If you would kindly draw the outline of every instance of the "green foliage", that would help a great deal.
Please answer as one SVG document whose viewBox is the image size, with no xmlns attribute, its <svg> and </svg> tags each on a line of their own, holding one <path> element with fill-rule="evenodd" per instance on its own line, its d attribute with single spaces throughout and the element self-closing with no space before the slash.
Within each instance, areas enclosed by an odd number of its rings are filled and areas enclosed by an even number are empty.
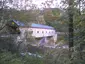
<svg viewBox="0 0 85 64">
<path fill-rule="evenodd" d="M 55 16 L 59 17 L 60 15 L 61 10 L 59 8 L 55 8 L 52 10 L 52 14 Z"/>
<path fill-rule="evenodd" d="M 79 51 L 75 51 L 72 53 L 72 57 L 70 59 L 69 57 L 69 53 L 68 49 L 56 48 L 56 49 L 48 51 L 47 52 L 45 55 L 44 62 L 45 60 L 45 64 L 58 64 L 56 63 L 61 64 L 85 64 L 85 60 L 84 62 L 85 58 L 84 54 L 82 55 L 83 59 L 80 59 L 80 55 Z"/>
<path fill-rule="evenodd" d="M 17 57 L 17 55 L 16 54 L 12 54 L 9 52 L 3 52 L 5 53 L 0 53 L 0 64 L 23 64 L 21 59 Z"/>
<path fill-rule="evenodd" d="M 44 61 L 43 63 L 42 59 L 32 56 L 27 55 L 22 57 L 16 54 L 11 54 L 13 53 L 9 52 L 5 51 L 7 52 L 0 53 L 0 64 L 44 64 Z"/>
<path fill-rule="evenodd" d="M 52 21 L 46 21 L 46 24 L 55 28 L 56 31 L 61 32 L 68 32 L 68 27 L 67 23 L 66 23 L 63 21 L 56 21 L 50 22 Z"/>
<path fill-rule="evenodd" d="M 45 63 L 48 64 L 58 64 L 56 63 L 61 64 L 69 64 L 70 59 L 69 61 L 68 56 L 68 50 L 64 49 L 59 48 L 61 49 L 58 48 L 54 50 L 49 51 L 51 52 L 48 51 L 45 56 Z"/>
<path fill-rule="evenodd" d="M 43 59 L 36 57 L 27 55 L 22 59 L 24 62 L 24 64 L 44 64 Z"/>
<path fill-rule="evenodd" d="M 17 46 L 15 42 L 13 37 L 14 37 L 16 36 L 11 37 L 11 36 L 7 37 L 0 38 L 0 50 L 2 51 L 3 50 L 7 50 L 12 52 L 13 53 L 17 52 Z"/>
</svg>

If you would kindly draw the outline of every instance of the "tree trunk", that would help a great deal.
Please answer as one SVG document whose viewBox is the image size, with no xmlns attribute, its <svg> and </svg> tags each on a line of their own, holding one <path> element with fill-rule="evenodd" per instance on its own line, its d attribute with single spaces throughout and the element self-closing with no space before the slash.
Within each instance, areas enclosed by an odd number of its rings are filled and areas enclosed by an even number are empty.
<svg viewBox="0 0 85 64">
<path fill-rule="evenodd" d="M 69 5 L 68 10 L 69 22 L 69 57 L 71 58 L 72 53 L 73 51 L 72 46 L 73 48 L 73 4 L 74 0 L 69 0 L 68 3 Z"/>
</svg>

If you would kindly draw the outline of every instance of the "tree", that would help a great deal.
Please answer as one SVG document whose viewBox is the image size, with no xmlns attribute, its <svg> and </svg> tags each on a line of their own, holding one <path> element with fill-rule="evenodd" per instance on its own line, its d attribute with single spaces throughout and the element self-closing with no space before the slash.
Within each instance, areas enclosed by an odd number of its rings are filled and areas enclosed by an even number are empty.
<svg viewBox="0 0 85 64">
<path fill-rule="evenodd" d="M 73 30 L 74 32 L 73 23 L 73 12 L 74 4 L 73 6 L 74 0 L 69 0 L 68 3 L 69 6 L 68 9 L 69 23 L 69 53 L 71 53 L 72 53 L 73 49 L 72 51 L 73 43 Z M 71 54 L 70 55 L 71 58 Z"/>
<path fill-rule="evenodd" d="M 85 35 L 84 34 L 85 34 L 84 28 L 85 26 L 84 26 L 84 22 L 85 20 L 84 20 L 84 12 L 83 11 L 84 11 L 84 2 L 85 2 L 85 0 L 71 0 L 69 4 L 69 1 L 67 1 L 68 3 L 66 3 L 70 5 L 70 7 L 68 6 L 68 8 L 65 8 L 68 9 L 68 17 L 69 17 L 69 21 L 71 22 L 69 24 L 70 24 L 69 26 L 71 27 L 69 28 L 69 32 L 71 32 L 71 34 L 69 33 L 70 38 L 69 39 L 70 41 L 69 41 L 69 44 L 71 44 L 69 47 L 73 47 L 73 48 L 76 48 L 76 51 L 79 53 L 79 56 L 81 60 L 84 57 L 82 56 L 82 51 L 84 49 L 85 44 L 84 44 L 84 39 L 85 37 L 84 37 Z M 71 53 L 75 53 L 75 51 Z M 72 44 L 71 42 L 73 42 Z M 69 11 L 71 11 L 69 12 Z M 70 39 L 70 38 L 72 38 Z M 73 45 L 75 45 L 73 46 Z M 71 21 L 70 20 L 71 20 Z M 74 38 L 74 39 L 73 39 Z M 71 56 L 71 55 L 70 56 Z"/>
<path fill-rule="evenodd" d="M 10 7 L 5 4 L 9 3 L 12 4 L 12 0 L 1 0 L 0 3 L 0 15 L 1 13 L 0 20 L 0 29 L 1 31 L 4 27 L 6 23 L 7 18 L 8 18 L 5 14 L 5 12 L 8 12 L 6 10 Z"/>
</svg>

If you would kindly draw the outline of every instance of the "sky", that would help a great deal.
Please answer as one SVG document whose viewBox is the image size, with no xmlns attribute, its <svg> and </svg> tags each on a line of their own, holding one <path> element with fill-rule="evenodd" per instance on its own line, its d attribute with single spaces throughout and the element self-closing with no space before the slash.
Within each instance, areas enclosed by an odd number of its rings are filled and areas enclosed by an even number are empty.
<svg viewBox="0 0 85 64">
<path fill-rule="evenodd" d="M 22 3 L 22 8 L 26 8 L 24 7 L 26 4 L 30 5 L 35 4 L 37 7 L 38 8 L 42 9 L 45 8 L 43 7 L 48 8 L 47 4 L 46 7 L 45 6 L 45 5 L 41 3 L 46 3 L 47 0 L 27 0 L 28 2 L 25 3 L 25 0 L 14 0 L 15 5 L 18 1 L 18 5 L 19 5 L 21 9 L 21 5 Z M 56 8 L 54 7 L 60 8 L 61 4 L 60 5 L 61 0 L 49 0 L 47 1 L 52 1 L 52 3 L 50 3 L 50 8 Z M 17 8 L 16 6 L 14 7 L 14 5 L 7 4 L 11 7 Z M 32 3 L 30 2 L 29 1 L 32 1 Z M 27 8 L 30 9 L 30 7 Z"/>
<path fill-rule="evenodd" d="M 40 8 L 44 7 L 42 4 L 43 2 L 44 4 L 46 0 L 33 0 L 34 5 L 35 4 Z M 60 5 L 61 0 L 53 0 L 53 2 L 50 6 L 53 8 L 61 6 Z M 47 0 L 49 1 L 51 0 Z"/>
</svg>

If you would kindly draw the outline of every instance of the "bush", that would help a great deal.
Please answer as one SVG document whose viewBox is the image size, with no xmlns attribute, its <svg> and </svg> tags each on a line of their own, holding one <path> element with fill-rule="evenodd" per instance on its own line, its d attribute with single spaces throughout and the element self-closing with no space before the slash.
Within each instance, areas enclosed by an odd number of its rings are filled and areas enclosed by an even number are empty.
<svg viewBox="0 0 85 64">
<path fill-rule="evenodd" d="M 21 56 L 17 54 L 13 54 L 10 52 L 2 52 L 4 53 L 0 53 L 0 64 L 44 64 L 42 60 L 41 58 L 40 60 L 40 58 L 27 55 L 25 56 Z"/>
<path fill-rule="evenodd" d="M 44 57 L 45 64 L 85 64 L 85 59 L 82 59 L 78 56 L 80 56 L 78 51 L 74 51 L 72 54 L 72 56 L 73 57 L 69 58 L 69 53 L 68 49 L 57 48 L 57 49 L 49 51 L 45 54 L 45 59 Z"/>
</svg>

